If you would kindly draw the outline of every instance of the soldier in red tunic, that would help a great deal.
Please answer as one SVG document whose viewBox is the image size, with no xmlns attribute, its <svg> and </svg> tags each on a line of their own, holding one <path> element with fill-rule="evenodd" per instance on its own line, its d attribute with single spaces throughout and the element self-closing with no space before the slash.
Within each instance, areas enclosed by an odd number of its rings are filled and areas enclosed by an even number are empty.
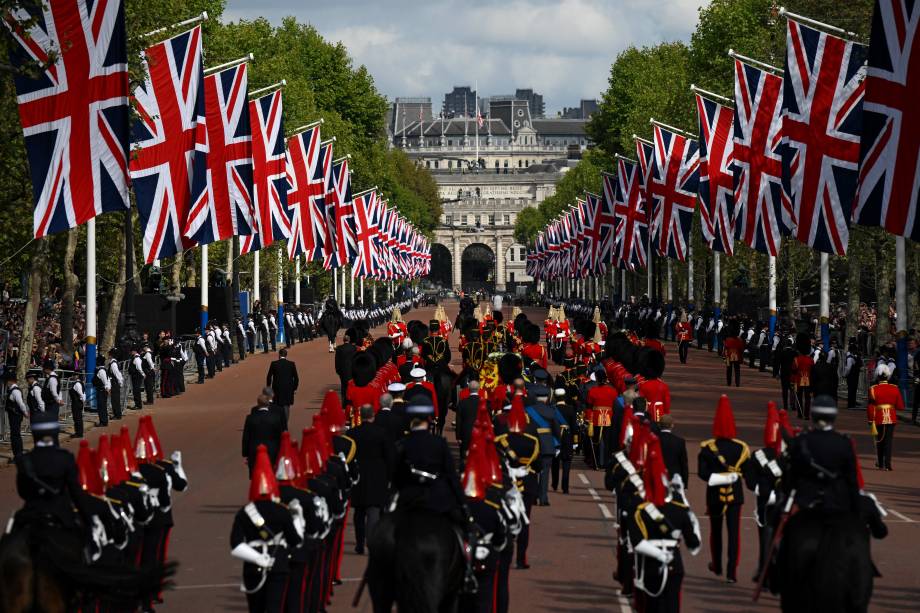
<svg viewBox="0 0 920 613">
<path fill-rule="evenodd" d="M 877 467 L 882 470 L 892 471 L 891 462 L 894 432 L 897 421 L 897 411 L 906 409 L 899 387 L 888 382 L 891 372 L 886 364 L 880 364 L 876 370 L 876 376 L 878 383 L 869 388 L 868 399 L 867 416 L 870 427 L 874 433 L 877 453 Z"/>
<path fill-rule="evenodd" d="M 688 320 L 686 312 L 682 311 L 680 316 L 680 320 L 676 325 L 679 358 L 681 363 L 686 363 L 690 346 L 693 336 L 692 326 Z"/>
<path fill-rule="evenodd" d="M 811 397 L 810 383 L 812 370 L 814 362 L 810 354 L 810 339 L 807 334 L 801 333 L 797 336 L 796 344 L 799 354 L 793 360 L 791 368 L 791 380 L 796 396 L 798 417 L 806 420 L 810 419 Z"/>
<path fill-rule="evenodd" d="M 529 322 L 523 322 L 520 327 L 519 331 L 523 344 L 521 352 L 525 359 L 529 359 L 540 366 L 541 368 L 546 369 L 548 364 L 547 350 L 544 346 L 540 344 L 540 330 L 538 326 Z"/>
<path fill-rule="evenodd" d="M 732 373 L 734 373 L 735 383 L 736 387 L 740 387 L 740 367 L 743 356 L 745 345 L 744 341 L 738 336 L 738 325 L 734 322 L 730 328 L 726 337 L 723 343 L 723 350 L 725 358 L 726 368 L 726 385 L 731 386 Z"/>
<path fill-rule="evenodd" d="M 615 433 L 612 428 L 613 408 L 618 396 L 617 391 L 607 382 L 606 371 L 599 370 L 594 373 L 597 384 L 589 390 L 586 399 L 588 407 L 585 413 L 585 419 L 590 426 L 592 443 L 594 451 L 593 463 L 595 468 L 601 468 L 606 466 L 608 458 L 615 450 Z"/>
<path fill-rule="evenodd" d="M 671 400 L 669 386 L 660 378 L 663 373 L 665 363 L 664 358 L 658 351 L 649 351 L 646 357 L 646 363 L 642 375 L 647 379 L 639 385 L 638 394 L 647 400 L 647 413 L 650 421 L 657 422 L 662 414 L 670 414 Z"/>
</svg>

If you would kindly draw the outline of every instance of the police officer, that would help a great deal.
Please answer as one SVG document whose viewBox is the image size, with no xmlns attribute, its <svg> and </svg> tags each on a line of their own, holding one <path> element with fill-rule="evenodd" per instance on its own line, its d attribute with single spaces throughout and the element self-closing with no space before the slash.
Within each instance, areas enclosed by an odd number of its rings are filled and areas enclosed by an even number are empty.
<svg viewBox="0 0 920 613">
<path fill-rule="evenodd" d="M 146 395 L 146 400 L 147 404 L 154 404 L 155 372 L 155 365 L 151 349 L 149 344 L 143 345 L 142 361 L 144 376 L 144 387 Z"/>
<path fill-rule="evenodd" d="M 239 356 L 239 360 L 244 360 L 246 356 L 246 337 L 247 335 L 246 328 L 240 318 L 236 318 L 235 323 L 235 334 L 237 342 L 237 348 Z"/>
<path fill-rule="evenodd" d="M 98 425 L 103 426 L 108 426 L 108 398 L 111 387 L 111 382 L 109 378 L 105 364 L 100 362 L 96 364 L 94 375 L 92 379 L 92 384 L 95 390 L 96 404 L 96 410 L 98 418 Z"/>
<path fill-rule="evenodd" d="M 42 400 L 44 401 L 45 411 L 55 419 L 59 418 L 60 407 L 62 400 L 60 392 L 60 382 L 55 370 L 55 366 L 53 361 L 46 359 L 43 364 L 44 381 L 42 387 Z"/>
<path fill-rule="evenodd" d="M 7 386 L 7 396 L 5 406 L 9 427 L 11 449 L 13 456 L 8 463 L 13 463 L 23 452 L 21 429 L 23 418 L 29 418 L 29 408 L 18 385 L 15 368 L 8 368 L 4 375 L 4 380 Z"/>
<path fill-rule="evenodd" d="M 271 350 L 272 352 L 276 351 L 276 341 L 278 333 L 278 324 L 277 324 L 274 312 L 270 312 L 267 319 L 268 323 L 269 339 L 271 346 Z"/>
<path fill-rule="evenodd" d="M 74 432 L 69 438 L 83 438 L 84 432 L 83 415 L 83 411 L 85 400 L 85 391 L 82 379 L 82 374 L 78 373 L 68 391 L 72 416 L 74 424 Z"/>
<path fill-rule="evenodd" d="M 129 367 L 129 374 L 131 381 L 134 407 L 133 410 L 141 410 L 143 406 L 142 395 L 144 384 L 144 370 L 143 361 L 140 354 L 136 349 L 132 349 Z"/>
<path fill-rule="evenodd" d="M 859 353 L 855 339 L 851 339 L 848 345 L 848 350 L 845 356 L 843 374 L 847 384 L 847 409 L 857 408 L 857 395 L 859 384 L 860 376 L 862 372 L 862 359 Z"/>
<path fill-rule="evenodd" d="M 710 530 L 711 561 L 708 569 L 718 576 L 722 574 L 722 526 L 724 518 L 728 535 L 726 579 L 730 583 L 737 583 L 737 568 L 740 549 L 740 521 L 743 499 L 742 477 L 749 478 L 752 467 L 750 450 L 744 442 L 737 439 L 734 416 L 727 396 L 722 394 L 718 403 L 713 424 L 713 438 L 702 442 L 698 458 L 698 475 L 707 485 L 706 497 L 707 513 L 710 518 Z"/>
<path fill-rule="evenodd" d="M 122 391 L 124 380 L 116 357 L 117 353 L 114 347 L 109 352 L 109 358 L 107 364 L 106 371 L 110 384 L 110 398 L 112 409 L 113 419 L 118 420 L 122 418 Z"/>
</svg>

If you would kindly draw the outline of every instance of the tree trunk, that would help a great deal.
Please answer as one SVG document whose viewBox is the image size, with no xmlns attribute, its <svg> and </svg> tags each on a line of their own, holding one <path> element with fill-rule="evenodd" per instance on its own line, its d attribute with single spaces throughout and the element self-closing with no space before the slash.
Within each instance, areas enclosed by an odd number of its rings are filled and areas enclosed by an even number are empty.
<svg viewBox="0 0 920 613">
<path fill-rule="evenodd" d="M 41 282 L 45 272 L 47 255 L 49 251 L 49 239 L 45 237 L 36 240 L 36 245 L 31 265 L 29 277 L 28 298 L 24 315 L 23 327 L 19 347 L 19 353 L 17 365 L 17 377 L 24 382 L 26 373 L 31 363 L 31 355 L 34 347 L 37 317 L 41 298 Z"/>
<path fill-rule="evenodd" d="M 888 314 L 891 298 L 891 287 L 889 263 L 887 255 L 888 249 L 888 241 L 884 239 L 876 255 L 877 261 L 876 269 L 878 272 L 876 284 L 877 306 L 878 311 L 876 333 L 879 347 L 886 342 L 890 335 L 890 327 L 891 323 Z"/>
<path fill-rule="evenodd" d="M 121 312 L 125 294 L 126 269 L 125 237 L 123 232 L 118 232 L 118 241 L 116 245 L 118 252 L 118 277 L 117 282 L 113 288 L 111 301 L 103 325 L 103 333 L 101 337 L 101 341 L 98 346 L 101 356 L 105 356 L 107 351 L 116 346 L 118 320 Z"/>
<path fill-rule="evenodd" d="M 75 296 L 79 282 L 79 278 L 73 270 L 76 249 L 78 245 L 79 229 L 75 228 L 68 231 L 63 264 L 64 285 L 61 303 L 61 324 L 62 354 L 73 356 L 73 332 Z"/>
<path fill-rule="evenodd" d="M 858 330 L 859 320 L 860 290 L 861 276 L 861 264 L 855 252 L 852 248 L 848 256 L 848 303 L 846 325 L 846 335 L 847 339 L 856 336 Z"/>
<path fill-rule="evenodd" d="M 194 256 L 194 253 L 183 252 L 180 257 L 186 267 L 187 265 L 187 272 L 186 276 L 188 287 L 198 287 L 197 275 L 198 269 L 198 265 Z"/>
</svg>

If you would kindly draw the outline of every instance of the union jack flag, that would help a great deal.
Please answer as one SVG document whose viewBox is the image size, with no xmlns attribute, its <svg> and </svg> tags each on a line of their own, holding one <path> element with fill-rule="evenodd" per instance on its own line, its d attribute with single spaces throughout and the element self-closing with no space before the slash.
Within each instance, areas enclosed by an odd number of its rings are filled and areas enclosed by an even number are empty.
<svg viewBox="0 0 920 613">
<path fill-rule="evenodd" d="M 124 210 L 129 207 L 127 170 L 129 131 L 128 83 L 124 10 L 122 0 L 48 0 L 42 3 L 42 12 L 34 15 L 21 8 L 11 10 L 4 21 L 17 44 L 10 54 L 16 67 L 35 61 L 41 68 L 41 74 L 34 79 L 17 71 L 14 78 L 19 112 L 32 181 L 34 202 L 33 229 L 35 239 L 78 226 L 104 212 Z"/>
<path fill-rule="evenodd" d="M 201 28 L 197 27 L 148 48 L 145 52 L 145 61 L 149 74 L 147 82 L 134 92 L 139 119 L 134 123 L 133 140 L 135 147 L 130 164 L 130 171 L 144 237 L 144 250 L 146 263 L 175 254 L 194 245 L 194 241 L 183 236 L 191 203 L 197 203 L 206 196 L 206 132 L 204 106 Z"/>
<path fill-rule="evenodd" d="M 331 169 L 331 149 L 327 149 L 322 142 L 316 142 L 316 148 L 315 157 L 311 159 L 311 174 L 307 189 L 308 200 L 310 215 L 310 229 L 308 243 L 310 248 L 307 254 L 307 261 L 323 261 L 328 248 L 331 244 L 326 218 L 325 199 L 329 190 Z"/>
<path fill-rule="evenodd" d="M 287 180 L 286 155 L 283 122 L 282 93 L 280 89 L 249 102 L 249 112 L 252 129 L 253 178 L 254 206 L 257 232 L 244 239 L 242 252 L 247 253 L 270 246 L 273 242 L 291 237 L 291 223 L 288 212 L 287 199 L 288 184 Z"/>
<path fill-rule="evenodd" d="M 603 274 L 606 270 L 606 266 L 613 263 L 613 249 L 615 225 L 614 208 L 613 200 L 600 195 L 586 194 L 589 224 L 586 228 L 586 233 L 592 245 L 590 268 L 595 275 Z"/>
<path fill-rule="evenodd" d="M 781 129 L 782 78 L 736 59 L 735 63 L 734 174 L 734 191 L 735 209 L 733 217 L 735 236 L 753 249 L 776 256 L 781 239 L 780 232 L 788 233 L 791 224 L 792 214 L 782 188 Z"/>
<path fill-rule="evenodd" d="M 654 129 L 655 154 L 652 174 L 647 187 L 647 191 L 652 210 L 651 228 L 653 241 L 656 245 L 656 253 L 685 262 L 697 195 L 699 178 L 699 152 L 697 142 L 655 124 Z"/>
<path fill-rule="evenodd" d="M 332 170 L 333 182 L 337 196 L 338 204 L 336 208 L 336 257 L 340 264 L 348 263 L 352 264 L 357 255 L 357 246 L 354 223 L 354 211 L 350 180 L 350 172 L 348 159 L 346 158 L 334 164 Z"/>
<path fill-rule="evenodd" d="M 376 198 L 376 192 L 372 191 L 358 195 L 354 200 L 354 220 L 356 240 L 358 248 L 358 255 L 353 266 L 352 272 L 353 276 L 370 277 L 376 275 L 376 264 L 377 256 L 375 246 L 375 239 L 378 228 L 372 223 L 372 219 Z"/>
<path fill-rule="evenodd" d="M 253 234 L 255 224 L 252 191 L 253 176 L 252 141 L 247 101 L 248 65 L 244 63 L 205 77 L 204 83 L 207 163 L 206 191 L 190 210 L 184 235 L 202 245 L 236 236 Z"/>
<path fill-rule="evenodd" d="M 653 143 L 644 139 L 636 138 L 636 147 L 639 170 L 639 195 L 644 201 L 648 201 L 647 187 L 650 181 L 653 170 L 655 148 Z"/>
<path fill-rule="evenodd" d="M 338 197 L 335 187 L 332 169 L 333 165 L 333 142 L 329 141 L 321 145 L 320 156 L 320 162 L 323 166 L 324 182 L 323 211 L 324 239 L 323 250 L 323 263 L 324 269 L 329 270 L 340 265 L 337 258 L 336 217 L 336 210 L 339 206 Z"/>
<path fill-rule="evenodd" d="M 643 268 L 647 267 L 648 217 L 640 190 L 641 180 L 639 163 L 621 158 L 617 158 L 617 176 L 603 174 L 605 197 L 612 198 L 614 205 L 614 212 L 617 222 L 616 228 L 617 260 L 628 269 L 633 270 L 637 267 Z"/>
<path fill-rule="evenodd" d="M 866 47 L 814 29 L 789 19 L 787 26 L 787 54 L 785 66 L 782 111 L 783 150 L 782 154 L 785 191 L 791 202 L 794 236 L 800 241 L 819 251 L 839 255 L 846 254 L 849 232 L 848 225 L 857 190 L 858 171 Z"/>
<path fill-rule="evenodd" d="M 312 176 L 310 168 L 311 155 L 315 159 L 319 144 L 319 126 L 315 126 L 288 138 L 288 150 L 286 160 L 286 173 L 288 185 L 287 201 L 289 217 L 291 221 L 291 236 L 287 244 L 288 255 L 291 260 L 312 250 L 312 242 L 308 196 L 308 189 Z"/>
<path fill-rule="evenodd" d="M 914 107 L 920 87 L 920 40 L 916 37 L 920 18 L 920 3 L 913 1 L 877 0 L 874 12 L 869 50 L 864 107 L 859 193 L 853 216 L 857 224 L 883 227 L 887 232 L 920 241 L 920 217 L 918 213 L 920 194 L 920 115 Z"/>
<path fill-rule="evenodd" d="M 733 251 L 733 231 L 731 215 L 734 209 L 733 124 L 733 110 L 697 94 L 696 99 L 699 124 L 700 167 L 699 194 L 703 236 L 712 250 L 732 255 Z"/>
</svg>

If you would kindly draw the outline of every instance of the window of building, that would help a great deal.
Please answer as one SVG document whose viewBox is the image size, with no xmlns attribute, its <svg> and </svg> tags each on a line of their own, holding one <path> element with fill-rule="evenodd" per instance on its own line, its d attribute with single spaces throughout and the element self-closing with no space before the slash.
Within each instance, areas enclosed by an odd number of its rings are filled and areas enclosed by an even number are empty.
<svg viewBox="0 0 920 613">
<path fill-rule="evenodd" d="M 509 281 L 513 283 L 515 280 L 515 273 L 513 272 L 509 272 Z"/>
<path fill-rule="evenodd" d="M 495 216 L 492 214 L 490 214 L 489 217 L 489 223 L 490 225 L 494 225 L 495 223 Z"/>
<path fill-rule="evenodd" d="M 450 215 L 446 215 L 445 218 L 445 222 L 447 225 L 451 225 L 452 223 L 452 216 Z"/>
<path fill-rule="evenodd" d="M 525 252 L 525 248 L 523 247 L 518 247 L 518 253 L 519 259 L 523 260 L 524 258 Z"/>
<path fill-rule="evenodd" d="M 522 165 L 522 160 L 518 160 L 518 168 L 522 168 L 523 164 Z"/>
<path fill-rule="evenodd" d="M 453 144 L 453 140 L 452 139 L 448 139 L 447 141 L 447 145 L 450 146 L 454 145 Z"/>
<path fill-rule="evenodd" d="M 503 217 L 503 221 L 504 225 L 509 225 L 510 221 L 510 215 L 508 214 L 504 214 Z"/>
<path fill-rule="evenodd" d="M 426 168 L 431 168 L 431 162 L 430 160 L 426 160 L 425 165 L 426 163 Z"/>
<path fill-rule="evenodd" d="M 434 168 L 437 169 L 439 168 L 439 160 L 435 160 L 434 163 Z"/>
</svg>

